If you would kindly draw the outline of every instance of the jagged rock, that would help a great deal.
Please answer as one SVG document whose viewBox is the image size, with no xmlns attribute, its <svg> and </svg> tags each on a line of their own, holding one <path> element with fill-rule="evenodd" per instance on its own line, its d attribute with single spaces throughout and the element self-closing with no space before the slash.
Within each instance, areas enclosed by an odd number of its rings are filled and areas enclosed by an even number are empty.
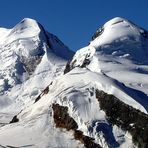
<svg viewBox="0 0 148 148">
<path fill-rule="evenodd" d="M 10 122 L 11 123 L 19 122 L 19 118 L 18 120 L 17 116 L 16 114 Z"/>
<path fill-rule="evenodd" d="M 92 37 L 92 41 L 93 40 L 95 39 L 103 33 L 104 29 L 103 27 L 102 27 L 98 29 Z"/>
<path fill-rule="evenodd" d="M 104 110 L 107 116 L 109 121 L 114 125 L 116 125 L 120 127 L 124 130 L 129 132 L 132 135 L 134 143 L 139 147 L 145 148 L 148 147 L 148 115 L 120 101 L 119 99 L 112 95 L 107 94 L 102 91 L 96 90 L 96 98 L 98 99 L 100 106 L 101 109 Z"/>
<path fill-rule="evenodd" d="M 53 85 L 52 84 L 52 81 L 43 91 L 40 95 L 36 98 L 34 103 L 38 102 L 37 101 L 41 99 L 41 97 L 49 92 L 49 86 Z"/>
<path fill-rule="evenodd" d="M 75 139 L 81 141 L 79 142 L 83 143 L 86 148 L 100 148 L 102 147 L 98 144 L 97 144 L 93 141 L 94 139 L 90 137 L 83 135 L 83 132 L 78 130 L 77 131 L 78 126 L 74 119 L 69 116 L 68 111 L 68 107 L 61 106 L 58 104 L 53 104 L 52 108 L 53 108 L 54 115 L 53 116 L 56 126 L 56 127 L 61 128 L 66 128 L 69 132 L 69 130 L 73 130 L 74 131 L 74 135 Z"/>
<path fill-rule="evenodd" d="M 66 128 L 68 130 L 76 130 L 78 128 L 77 124 L 74 120 L 74 119 L 69 116 L 68 113 L 68 107 L 61 106 L 58 104 L 53 104 L 52 109 L 53 107 L 54 115 L 53 117 L 57 127 L 64 128 Z"/>
<path fill-rule="evenodd" d="M 71 69 L 70 61 L 68 61 L 66 65 L 64 70 L 64 74 L 68 73 Z"/>
</svg>

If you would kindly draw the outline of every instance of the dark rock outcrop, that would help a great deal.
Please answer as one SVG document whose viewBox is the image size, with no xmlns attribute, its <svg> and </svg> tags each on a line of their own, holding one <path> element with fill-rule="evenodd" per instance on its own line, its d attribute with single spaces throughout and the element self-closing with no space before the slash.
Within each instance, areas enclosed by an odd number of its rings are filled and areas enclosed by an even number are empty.
<svg viewBox="0 0 148 148">
<path fill-rule="evenodd" d="M 99 144 L 95 143 L 93 138 L 83 135 L 83 132 L 78 130 L 77 131 L 78 126 L 74 119 L 69 116 L 68 111 L 68 107 L 61 106 L 58 104 L 53 104 L 52 109 L 53 107 L 54 116 L 53 114 L 54 121 L 56 125 L 56 127 L 61 128 L 66 128 L 69 132 L 69 130 L 73 130 L 74 134 L 74 138 L 77 140 L 78 140 L 82 143 L 83 143 L 86 148 L 101 148 L 101 146 Z"/>
<path fill-rule="evenodd" d="M 106 94 L 106 93 L 102 91 L 96 90 L 96 97 L 98 100 L 100 104 L 100 108 L 105 111 L 106 114 L 108 118 L 109 122 L 111 122 L 111 124 L 116 125 L 124 130 L 129 132 L 132 135 L 133 141 L 137 146 L 143 148 L 147 148 L 148 146 L 148 115 L 124 103 L 114 96 L 112 95 Z"/>
<path fill-rule="evenodd" d="M 97 30 L 92 37 L 92 40 L 94 40 L 103 33 L 104 29 L 104 27 L 102 27 L 98 29 Z"/>
<path fill-rule="evenodd" d="M 91 61 L 90 57 L 89 59 L 89 54 L 86 54 L 85 58 L 81 66 L 80 65 L 74 66 L 74 65 L 76 61 L 76 58 L 72 63 L 71 61 L 67 62 L 66 66 L 64 70 L 64 74 L 68 73 L 70 71 L 76 67 L 84 68 L 88 67 L 86 66 L 89 65 Z"/>
<path fill-rule="evenodd" d="M 68 61 L 66 65 L 64 70 L 64 74 L 68 73 L 72 68 L 71 69 L 70 61 Z"/>
<path fill-rule="evenodd" d="M 10 122 L 10 123 L 14 123 L 19 122 L 19 118 L 18 120 L 17 115 L 15 115 L 11 121 Z"/>
<path fill-rule="evenodd" d="M 53 117 L 57 127 L 64 128 L 66 128 L 68 130 L 76 130 L 78 128 L 77 124 L 74 120 L 74 119 L 69 116 L 68 111 L 68 107 L 61 106 L 58 104 L 53 104 L 52 108 L 53 108 L 54 113 Z"/>
<path fill-rule="evenodd" d="M 36 98 L 34 103 L 35 103 L 41 99 L 41 97 L 49 92 L 49 86 L 51 86 L 53 82 L 51 82 L 43 91 L 40 95 Z"/>
</svg>

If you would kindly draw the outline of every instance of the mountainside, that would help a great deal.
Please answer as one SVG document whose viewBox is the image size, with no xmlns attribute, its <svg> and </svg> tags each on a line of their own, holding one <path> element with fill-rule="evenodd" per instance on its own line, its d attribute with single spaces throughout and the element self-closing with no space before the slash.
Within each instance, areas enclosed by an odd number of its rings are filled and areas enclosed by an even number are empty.
<svg viewBox="0 0 148 148">
<path fill-rule="evenodd" d="M 62 73 L 64 67 L 67 60 L 71 58 L 73 54 L 73 52 L 69 50 L 67 46 L 66 46 L 54 35 L 46 31 L 43 26 L 33 19 L 25 18 L 14 27 L 11 29 L 0 28 L 0 65 L 1 63 L 0 72 L 0 110 L 5 113 L 10 111 L 10 113 L 17 112 L 21 110 L 27 103 L 34 100 L 43 90 L 50 82 L 53 78 Z"/>
<path fill-rule="evenodd" d="M 131 97 L 130 99 L 120 96 L 121 100 L 122 101 L 146 113 L 148 109 L 148 81 L 147 77 L 148 71 L 148 64 L 147 66 L 148 58 L 148 32 L 145 30 L 140 28 L 127 20 L 120 18 L 114 18 L 108 22 L 93 35 L 93 39 L 88 46 L 81 49 L 76 53 L 71 62 L 67 64 L 67 71 L 68 71 L 76 67 L 84 67 L 88 69 L 93 72 L 105 75 L 110 78 L 115 80 L 122 85 L 122 89 L 124 90 L 127 95 Z M 116 93 L 113 89 L 110 93 Z M 136 101 L 135 103 L 132 101 Z"/>
<path fill-rule="evenodd" d="M 8 48 L 17 54 L 24 67 L 29 64 L 25 62 L 29 60 L 31 68 L 25 68 L 24 71 L 29 75 L 25 80 L 20 78 L 24 75 L 16 72 L 16 67 L 11 63 L 11 69 L 8 69 L 9 72 L 15 70 L 15 76 L 18 74 L 20 82 L 11 84 L 15 84 L 5 91 L 7 96 L 12 96 L 11 102 L 8 101 L 9 108 L 3 105 L 8 99 L 3 98 L 0 104 L 4 108 L 1 112 L 0 143 L 0 147 L 60 147 L 66 147 L 107 148 L 114 148 L 118 147 L 123 148 L 127 147 L 131 148 L 140 147 L 144 148 L 148 147 L 148 61 L 148 32 L 129 21 L 125 19 L 117 17 L 105 23 L 103 27 L 99 28 L 93 36 L 89 45 L 77 51 L 71 60 L 67 64 L 64 55 L 70 59 L 71 53 L 67 47 L 62 44 L 55 36 L 45 32 L 42 26 L 39 24 L 41 38 L 38 39 L 43 42 L 34 51 L 31 43 L 27 41 L 24 43 L 28 44 L 22 48 L 20 53 L 18 48 Z M 6 34 L 2 39 L 2 45 L 11 43 L 11 31 L 4 29 L 0 30 Z M 21 36 L 26 36 L 29 41 L 32 30 L 27 28 L 27 32 Z M 31 66 L 33 57 L 37 57 L 42 59 Z M 35 26 L 33 19 L 31 25 L 25 23 L 23 28 L 31 26 Z M 14 116 L 7 114 L 7 112 L 13 112 Z M 20 40 L 21 31 L 18 34 Z M 10 79 L 15 79 L 11 75 Z M 7 40 L 10 35 L 10 41 Z M 30 45 L 32 48 L 26 48 Z M 22 57 L 25 58 L 22 63 Z M 22 69 L 19 66 L 18 70 Z"/>
</svg>

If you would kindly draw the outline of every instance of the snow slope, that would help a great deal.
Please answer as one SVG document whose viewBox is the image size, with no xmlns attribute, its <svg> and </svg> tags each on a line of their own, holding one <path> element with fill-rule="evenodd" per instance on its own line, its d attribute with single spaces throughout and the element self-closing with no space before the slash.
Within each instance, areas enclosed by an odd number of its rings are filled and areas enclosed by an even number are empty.
<svg viewBox="0 0 148 148">
<path fill-rule="evenodd" d="M 69 115 L 77 122 L 79 130 L 83 131 L 84 134 L 95 139 L 95 142 L 100 144 L 103 147 L 118 147 L 120 144 L 120 147 L 126 147 L 127 145 L 132 148 L 133 144 L 130 135 L 129 135 L 118 127 L 115 126 L 111 127 L 110 123 L 106 120 L 106 115 L 103 110 L 100 110 L 99 103 L 96 98 L 95 93 L 95 89 L 103 90 L 109 93 L 113 90 L 121 93 L 117 95 L 126 95 L 112 79 L 106 77 L 99 74 L 88 71 L 88 70 L 76 68 L 67 74 L 59 77 L 53 81 L 52 85 L 49 88 L 49 93 L 42 96 L 42 97 L 39 101 L 22 111 L 18 116 L 19 122 L 12 125 L 6 125 L 0 129 L 0 137 L 1 145 L 5 146 L 6 144 L 9 145 L 19 147 L 22 145 L 31 145 L 35 147 L 38 146 L 46 147 L 48 144 L 48 147 L 56 146 L 57 147 L 69 147 L 66 145 L 71 145 L 71 140 L 67 140 L 66 137 L 62 137 L 64 130 L 57 134 L 58 129 L 54 128 L 52 105 L 57 103 L 63 106 L 67 106 Z M 71 131 L 70 130 L 67 134 L 68 137 L 69 135 L 73 140 Z M 75 142 L 74 147 L 79 147 L 79 143 Z M 48 139 L 52 138 L 53 140 L 52 142 Z M 10 138 L 15 135 L 14 139 Z M 19 143 L 15 139 L 19 139 Z M 27 129 L 27 134 L 25 129 Z M 41 136 L 42 138 L 38 140 Z M 56 140 L 56 143 L 53 142 Z M 66 144 L 65 139 L 67 142 Z"/>
</svg>

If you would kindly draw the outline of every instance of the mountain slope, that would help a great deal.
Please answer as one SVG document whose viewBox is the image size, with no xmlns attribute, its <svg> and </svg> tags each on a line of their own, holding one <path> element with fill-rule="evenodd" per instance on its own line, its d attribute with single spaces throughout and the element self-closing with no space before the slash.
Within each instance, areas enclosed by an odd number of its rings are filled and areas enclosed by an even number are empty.
<svg viewBox="0 0 148 148">
<path fill-rule="evenodd" d="M 46 31 L 41 24 L 34 20 L 29 18 L 25 18 L 14 27 L 11 29 L 7 29 L 1 28 L 0 31 L 1 36 L 0 39 L 0 65 L 1 63 L 0 72 L 0 107 L 2 112 L 9 112 L 8 107 L 11 112 L 18 110 L 20 111 L 28 101 L 34 100 L 39 93 L 43 90 L 54 77 L 61 74 L 67 60 L 71 58 L 73 54 L 73 52 L 69 50 L 67 46 L 66 46 L 54 35 Z"/>
<path fill-rule="evenodd" d="M 147 113 L 148 107 L 147 93 L 148 95 L 147 82 L 148 78 L 147 73 L 148 68 L 147 61 L 147 54 L 148 46 L 147 31 L 140 28 L 128 20 L 121 18 L 114 18 L 107 23 L 93 35 L 92 40 L 88 46 L 81 49 L 76 52 L 71 61 L 68 62 L 64 70 L 65 75 L 59 75 L 53 79 L 48 79 L 49 74 L 44 77 L 47 85 L 40 95 L 35 99 L 30 100 L 29 96 L 22 95 L 23 91 L 18 93 L 21 94 L 23 103 L 26 103 L 25 107 L 12 118 L 10 124 L 4 125 L 0 128 L 0 145 L 3 147 L 75 147 L 97 148 L 118 147 L 122 148 L 129 147 L 148 147 L 148 117 Z M 43 80 L 39 77 L 37 81 L 32 81 L 36 75 L 35 75 L 23 84 L 24 89 L 32 89 L 32 87 L 28 87 L 29 84 L 40 86 Z M 35 73 L 39 71 L 48 63 L 47 60 L 43 60 L 43 66 L 40 61 L 40 65 L 36 68 Z M 16 87 L 11 93 L 16 92 Z M 24 98 L 29 101 L 24 102 Z M 56 75 L 58 71 L 54 71 Z"/>
<path fill-rule="evenodd" d="M 33 143 L 34 147 L 42 145 L 43 147 L 47 145 L 50 147 L 52 147 L 53 142 L 49 140 L 46 141 L 46 139 L 50 139 L 52 134 L 52 138 L 58 142 L 54 144 L 54 146 L 61 147 L 61 143 L 58 143 L 62 140 L 65 141 L 65 138 L 59 136 L 68 131 L 61 131 L 58 135 L 58 141 L 57 139 L 56 132 L 58 126 L 55 123 L 56 120 L 53 118 L 55 113 L 52 108 L 54 104 L 58 104 L 61 106 L 67 107 L 69 116 L 77 123 L 78 130 L 83 132 L 83 134 L 94 139 L 94 142 L 99 144 L 102 147 L 125 147 L 129 146 L 130 147 L 134 146 L 131 135 L 116 125 L 112 125 L 108 120 L 106 113 L 101 109 L 95 93 L 96 89 L 101 90 L 108 92 L 113 88 L 122 95 L 126 95 L 117 85 L 114 81 L 103 76 L 99 74 L 90 72 L 91 71 L 76 68 L 67 74 L 59 77 L 49 86 L 49 92 L 45 94 L 45 93 L 42 94 L 40 99 L 34 104 L 27 108 L 17 115 L 18 122 L 13 123 L 13 128 L 11 127 L 12 125 L 7 125 L 1 128 L 0 133 L 0 139 L 2 145 L 9 145 L 14 146 L 29 145 Z M 71 138 L 69 139 L 75 139 L 72 129 L 67 133 Z M 8 142 L 5 138 L 10 139 L 15 133 L 16 137 Z M 59 119 L 58 117 L 59 123 L 62 119 L 62 117 L 66 117 L 64 111 L 63 114 Z M 43 140 L 37 140 L 41 134 L 43 138 Z M 20 139 L 18 144 L 14 139 Z M 76 142 L 74 147 L 79 146 Z M 27 136 L 29 131 L 31 136 Z M 67 140 L 67 144 L 69 144 L 70 140 Z M 62 146 L 65 147 L 68 145 L 64 144 Z M 24 132 L 26 127 L 27 133 Z M 34 128 L 34 132 L 30 131 Z M 39 134 L 33 134 L 37 132 Z M 44 144 L 40 141 L 44 141 Z M 21 139 L 18 137 L 22 137 Z"/>
<path fill-rule="evenodd" d="M 126 100 L 122 99 L 124 102 L 138 109 L 140 109 L 143 105 L 144 109 L 141 109 L 143 112 L 147 112 L 148 108 L 148 96 L 147 98 L 148 92 L 147 93 L 148 85 L 147 77 L 148 69 L 147 61 L 148 57 L 148 38 L 147 34 L 148 34 L 145 30 L 140 28 L 127 20 L 120 18 L 114 18 L 108 22 L 100 29 L 94 34 L 93 39 L 90 43 L 90 45 L 79 50 L 75 55 L 72 60 L 67 66 L 68 71 L 76 67 L 85 67 L 94 72 L 103 74 L 118 81 L 126 86 L 124 91 L 134 99 L 139 105 L 137 106 L 135 105 L 127 99 Z"/>
</svg>

